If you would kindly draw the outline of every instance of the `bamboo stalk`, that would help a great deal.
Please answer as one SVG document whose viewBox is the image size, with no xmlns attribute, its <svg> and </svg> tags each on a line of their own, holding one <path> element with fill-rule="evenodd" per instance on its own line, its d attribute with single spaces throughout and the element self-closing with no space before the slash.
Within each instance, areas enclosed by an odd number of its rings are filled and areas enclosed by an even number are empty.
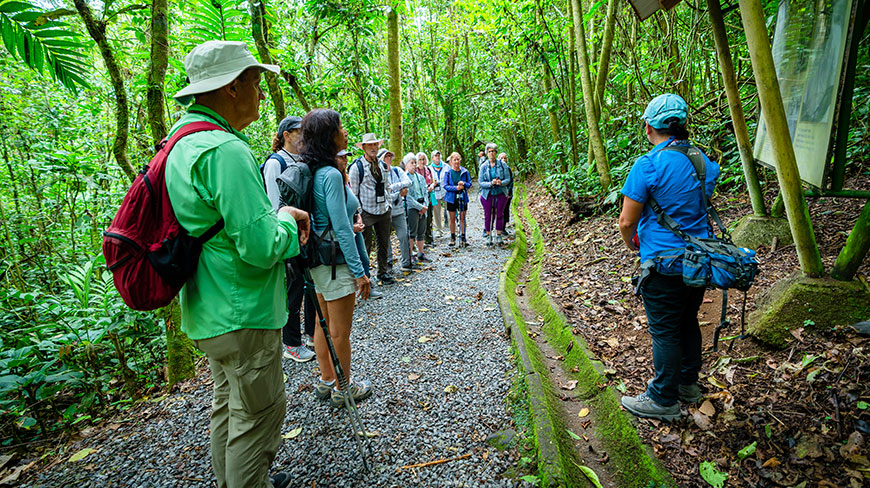
<svg viewBox="0 0 870 488">
<path fill-rule="evenodd" d="M 415 464 L 411 465 L 407 465 L 397 468 L 397 472 L 403 469 L 408 469 L 424 467 L 441 464 L 452 461 L 459 460 L 470 457 L 472 453 L 467 453 L 458 457 L 450 458 L 444 458 L 437 460 L 424 463 Z"/>
</svg>

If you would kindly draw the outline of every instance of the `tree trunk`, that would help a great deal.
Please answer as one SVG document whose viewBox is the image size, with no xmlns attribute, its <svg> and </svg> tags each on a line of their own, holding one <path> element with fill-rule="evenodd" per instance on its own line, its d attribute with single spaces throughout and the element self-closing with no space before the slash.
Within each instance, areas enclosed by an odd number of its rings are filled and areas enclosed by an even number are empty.
<svg viewBox="0 0 870 488">
<path fill-rule="evenodd" d="M 795 244 L 802 272 L 809 277 L 820 277 L 824 275 L 824 270 L 805 199 L 802 191 L 801 182 L 781 95 L 765 22 L 765 16 L 759 0 L 739 0 L 741 15 L 751 59 L 752 67 L 756 80 L 759 98 L 775 161 L 777 177 L 784 199 L 786 213 Z"/>
<path fill-rule="evenodd" d="M 389 139 L 389 147 L 399 161 L 404 153 L 403 142 L 402 108 L 401 93 L 400 62 L 399 27 L 398 13 L 392 7 L 387 16 L 387 39 L 389 86 L 390 141 Z"/>
<path fill-rule="evenodd" d="M 596 117 L 600 122 L 603 102 L 603 94 L 609 71 L 609 66 L 612 49 L 616 16 L 617 5 L 619 5 L 618 0 L 609 0 L 605 24 L 605 28 L 601 51 L 599 59 L 595 91 L 594 104 Z"/>
<path fill-rule="evenodd" d="M 90 36 L 98 46 L 102 59 L 110 77 L 110 82 L 115 93 L 116 111 L 116 132 L 112 147 L 112 151 L 118 164 L 131 181 L 136 177 L 137 173 L 127 157 L 127 144 L 129 132 L 129 115 L 128 100 L 122 76 L 114 54 L 106 37 L 106 25 L 104 21 L 97 21 L 85 0 L 74 0 L 74 4 L 82 19 Z"/>
<path fill-rule="evenodd" d="M 766 216 L 767 212 L 762 191 L 759 183 L 755 165 L 754 158 L 733 65 L 722 12 L 719 0 L 707 0 L 709 15 L 723 80 L 727 96 L 737 144 L 752 205 L 754 216 Z"/>
<path fill-rule="evenodd" d="M 303 109 L 307 112 L 311 111 L 310 106 L 305 97 L 298 83 L 298 81 L 295 75 L 286 71 L 282 69 L 281 72 L 282 77 L 284 78 L 293 90 L 298 102 L 302 105 Z"/>
<path fill-rule="evenodd" d="M 177 383 L 193 377 L 195 373 L 195 365 L 194 360 L 196 352 L 193 344 L 181 329 L 181 309 L 177 297 L 169 305 L 159 310 L 158 315 L 164 320 L 166 328 L 167 354 L 168 367 L 167 378 L 170 387 Z"/>
<path fill-rule="evenodd" d="M 166 136 L 168 131 L 164 109 L 164 87 L 165 75 L 168 64 L 168 41 L 169 27 L 167 14 L 168 10 L 168 0 L 152 0 L 151 25 L 150 29 L 151 37 L 151 58 L 148 76 L 146 99 L 149 125 L 151 130 L 152 141 L 155 146 Z"/>
<path fill-rule="evenodd" d="M 575 42 L 578 53 L 578 58 L 584 102 L 587 119 L 589 137 L 596 163 L 603 192 L 607 192 L 611 185 L 611 178 L 609 172 L 609 166 L 598 122 L 594 112 L 594 89 L 591 80 L 584 33 L 583 16 L 583 11 L 579 0 L 571 0 L 573 4 Z"/>
<path fill-rule="evenodd" d="M 579 144 L 577 132 L 578 128 L 576 93 L 577 93 L 576 78 L 577 69 L 575 40 L 572 29 L 569 34 L 568 39 L 569 43 L 568 64 L 569 73 L 568 76 L 568 101 L 567 105 L 572 157 L 571 165 L 577 164 L 579 160 Z M 567 7 L 569 22 L 573 22 L 572 4 L 571 0 L 567 0 Z M 569 165 L 563 163 L 562 172 L 566 174 L 569 169 Z"/>
<path fill-rule="evenodd" d="M 553 143 L 559 143 L 561 140 L 560 127 L 559 120 L 554 101 L 555 98 L 551 94 L 554 88 L 553 78 L 546 60 L 547 59 L 541 59 L 543 74 L 543 82 L 547 106 L 547 110 L 549 119 L 552 138 Z"/>
<path fill-rule="evenodd" d="M 250 4 L 251 14 L 251 21 L 252 33 L 260 59 L 260 62 L 266 64 L 274 64 L 268 46 L 268 27 L 265 17 L 265 0 L 256 0 Z M 267 71 L 264 73 L 272 102 L 275 110 L 276 120 L 276 127 L 285 116 L 286 112 L 283 94 L 279 85 L 277 74 Z"/>
<path fill-rule="evenodd" d="M 855 225 L 849 235 L 845 245 L 838 256 L 831 272 L 831 277 L 838 280 L 845 281 L 852 280 L 867 254 L 870 249 L 870 200 L 865 205 Z"/>
</svg>

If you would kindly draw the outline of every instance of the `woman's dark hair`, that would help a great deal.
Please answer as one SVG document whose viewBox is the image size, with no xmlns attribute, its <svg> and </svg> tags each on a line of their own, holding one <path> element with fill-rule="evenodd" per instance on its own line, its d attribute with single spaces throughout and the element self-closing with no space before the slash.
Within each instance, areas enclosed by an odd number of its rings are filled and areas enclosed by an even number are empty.
<svg viewBox="0 0 870 488">
<path fill-rule="evenodd" d="M 686 128 L 685 124 L 680 124 L 679 119 L 674 116 L 663 121 L 667 124 L 667 128 L 656 129 L 658 133 L 671 136 L 678 140 L 689 140 L 689 134 Z"/>
<path fill-rule="evenodd" d="M 336 160 L 337 148 L 335 142 L 335 136 L 341 126 L 340 115 L 336 111 L 329 109 L 314 109 L 306 114 L 301 122 L 302 140 L 302 159 L 309 167 L 312 173 L 325 166 L 338 167 Z"/>
</svg>

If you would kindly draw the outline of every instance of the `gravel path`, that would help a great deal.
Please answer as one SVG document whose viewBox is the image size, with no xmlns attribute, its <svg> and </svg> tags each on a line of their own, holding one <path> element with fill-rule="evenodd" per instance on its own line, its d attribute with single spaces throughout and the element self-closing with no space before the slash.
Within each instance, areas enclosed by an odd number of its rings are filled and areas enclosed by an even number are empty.
<svg viewBox="0 0 870 488">
<path fill-rule="evenodd" d="M 482 208 L 473 202 L 469 211 L 469 248 L 459 251 L 447 247 L 448 237 L 436 240 L 438 247 L 430 250 L 431 269 L 418 272 L 395 285 L 380 287 L 386 297 L 361 303 L 356 309 L 352 336 L 354 377 L 371 379 L 375 395 L 361 403 L 359 409 L 367 431 L 377 435 L 371 439 L 374 454 L 372 473 L 364 474 L 350 432 L 346 414 L 314 399 L 312 385 L 318 373 L 315 360 L 301 365 L 285 359 L 284 367 L 287 377 L 288 409 L 282 434 L 303 428 L 296 437 L 284 440 L 273 468 L 290 471 L 295 479 L 291 486 L 367 486 L 510 487 L 524 484 L 503 476 L 515 463 L 515 450 L 498 451 L 483 442 L 490 433 L 512 426 L 505 400 L 515 372 L 496 299 L 498 276 L 509 253 L 507 249 L 485 249 L 481 235 Z M 183 385 L 180 392 L 136 408 L 127 422 L 123 415 L 100 430 L 83 431 L 84 439 L 74 445 L 53 466 L 34 477 L 24 486 L 53 487 L 139 486 L 156 487 L 182 486 L 213 487 L 207 434 L 212 388 L 206 368 L 198 378 Z M 398 470 L 402 466 L 456 457 L 471 453 L 468 457 L 429 467 Z M 80 462 L 66 462 L 67 457 L 83 448 L 97 449 Z"/>
</svg>

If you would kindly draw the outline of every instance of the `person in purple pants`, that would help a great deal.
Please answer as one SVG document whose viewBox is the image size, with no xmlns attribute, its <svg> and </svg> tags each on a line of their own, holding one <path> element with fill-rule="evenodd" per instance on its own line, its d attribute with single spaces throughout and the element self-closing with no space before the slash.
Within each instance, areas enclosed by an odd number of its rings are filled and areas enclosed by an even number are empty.
<svg viewBox="0 0 870 488">
<path fill-rule="evenodd" d="M 507 203 L 507 188 L 511 181 L 511 174 L 505 162 L 496 158 L 497 152 L 497 146 L 493 143 L 487 143 L 486 148 L 486 156 L 488 160 L 481 165 L 479 173 L 479 180 L 481 200 L 484 210 L 484 232 L 486 236 L 486 245 L 493 246 L 493 230 L 491 224 L 494 213 L 495 227 L 494 232 L 496 233 L 495 244 L 501 246 L 503 242 L 503 235 L 505 226 L 504 209 Z"/>
</svg>

